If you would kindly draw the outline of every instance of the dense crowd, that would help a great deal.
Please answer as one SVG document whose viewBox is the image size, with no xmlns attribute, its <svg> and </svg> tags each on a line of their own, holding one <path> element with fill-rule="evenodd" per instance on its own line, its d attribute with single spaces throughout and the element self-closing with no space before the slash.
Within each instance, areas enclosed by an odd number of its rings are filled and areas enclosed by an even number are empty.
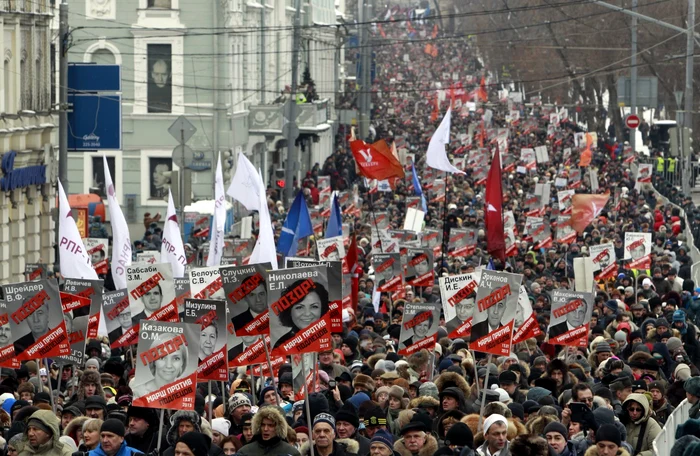
<svg viewBox="0 0 700 456">
<path fill-rule="evenodd" d="M 624 141 L 600 130 L 590 166 L 597 170 L 598 191 L 592 190 L 590 173 L 583 175 L 577 193 L 611 193 L 610 202 L 598 217 L 569 244 L 555 240 L 549 248 L 536 250 L 534 241 L 521 234 L 514 239 L 516 249 L 504 263 L 496 260 L 494 268 L 520 274 L 543 335 L 515 344 L 510 355 L 489 358 L 470 349 L 467 339 L 449 338 L 442 319 L 434 351 L 423 350 L 406 357 L 397 355 L 402 314 L 408 303 L 442 301 L 436 278 L 472 272 L 488 263 L 484 213 L 483 164 L 475 163 L 473 151 L 503 143 L 497 135 L 506 130 L 503 208 L 514 215 L 514 233 L 525 233 L 528 195 L 536 194 L 536 184 L 552 183 L 577 169 L 582 148 L 574 140 L 581 127 L 563 118 L 556 126 L 550 122 L 551 107 L 514 101 L 501 93 L 503 87 L 481 82 L 486 72 L 469 40 L 444 37 L 435 21 L 417 16 L 414 10 L 394 9 L 380 17 L 396 19 L 373 29 L 378 74 L 371 88 L 354 87 L 352 91 L 372 90 L 373 106 L 371 135 L 365 141 L 399 141 L 404 159 L 410 154 L 429 196 L 424 228 L 442 232 L 442 252 L 447 251 L 451 229 L 477 228 L 477 247 L 468 257 L 438 255 L 435 259 L 436 283 L 430 287 L 406 286 L 393 296 L 383 292 L 378 310 L 371 302 L 376 279 L 371 267 L 373 214 L 387 211 L 392 229 L 403 227 L 408 198 L 414 196 L 410 174 L 390 192 L 370 192 L 366 181 L 358 176 L 347 142 L 351 132 L 341 127 L 336 152 L 299 182 L 311 207 L 319 203 L 319 176 L 329 176 L 333 190 L 352 191 L 362 200 L 360 216 L 345 214 L 356 239 L 360 273 L 358 303 L 342 311 L 343 331 L 333 334 L 333 348 L 317 354 L 316 388 L 305 401 L 295 401 L 291 364 L 283 364 L 273 377 L 251 377 L 244 367 L 232 370 L 226 384 L 198 384 L 194 411 L 159 410 L 134 406 L 130 383 L 134 375 L 130 358 L 95 341 L 88 345 L 84 366 L 25 363 L 18 369 L 1 368 L 0 401 L 5 451 L 8 456 L 129 456 L 135 454 L 178 456 L 260 455 L 385 456 L 477 455 L 652 456 L 652 443 L 676 407 L 687 399 L 692 406 L 689 420 L 678 426 L 673 456 L 700 454 L 700 341 L 700 289 L 693 281 L 687 231 L 700 240 L 700 211 L 659 173 L 650 185 L 636 186 L 636 162 L 624 155 Z M 621 260 L 617 275 L 598 282 L 587 345 L 569 348 L 547 343 L 553 290 L 573 289 L 575 259 L 588 256 L 591 247 L 611 241 L 620 260 L 626 232 L 653 233 L 650 269 L 630 271 Z M 431 136 L 451 102 L 453 107 L 449 155 L 454 160 L 464 159 L 464 175 L 429 171 L 424 156 Z M 546 145 L 549 159 L 521 173 L 520 149 Z M 135 248 L 158 248 L 161 233 L 157 218 L 144 218 L 145 235 Z M 284 217 L 275 191 L 269 189 L 269 206 L 279 233 Z M 558 212 L 555 190 L 543 205 L 545 220 L 556 223 Z M 445 179 L 445 202 L 430 193 L 431 182 Z M 455 98 L 476 103 L 469 109 L 456 108 Z M 345 96 L 344 107 L 355 107 L 352 96 Z M 671 201 L 664 204 L 655 188 Z M 511 112 L 518 111 L 520 121 L 514 122 Z M 484 90 L 489 100 L 478 99 Z"/>
</svg>

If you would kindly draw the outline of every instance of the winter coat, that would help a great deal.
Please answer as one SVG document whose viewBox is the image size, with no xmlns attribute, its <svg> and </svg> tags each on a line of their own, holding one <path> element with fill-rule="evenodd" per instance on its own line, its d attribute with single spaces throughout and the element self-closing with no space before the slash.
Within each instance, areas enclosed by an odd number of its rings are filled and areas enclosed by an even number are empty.
<svg viewBox="0 0 700 456">
<path fill-rule="evenodd" d="M 585 456 L 599 456 L 598 450 L 596 445 L 593 445 L 586 451 Z M 620 447 L 617 452 L 617 456 L 630 456 L 629 452 L 627 452 L 624 448 Z"/>
<path fill-rule="evenodd" d="M 333 451 L 330 456 L 357 456 L 359 451 L 359 444 L 357 441 L 350 439 L 337 439 L 333 441 Z M 308 441 L 301 447 L 300 452 L 301 456 L 310 456 L 310 446 Z M 314 454 L 318 455 L 319 454 L 318 450 L 314 447 Z"/>
<path fill-rule="evenodd" d="M 21 442 L 22 449 L 17 456 L 71 456 L 73 451 L 69 446 L 59 441 L 61 434 L 59 430 L 59 426 L 60 422 L 53 412 L 48 410 L 40 410 L 33 413 L 29 419 L 36 419 L 40 421 L 52 431 L 52 439 L 37 448 L 33 448 L 29 443 L 27 433 L 28 427 L 24 432 Z"/>
<path fill-rule="evenodd" d="M 658 422 L 651 417 L 652 410 L 646 397 L 642 394 L 632 393 L 627 397 L 622 406 L 626 409 L 629 402 L 633 401 L 641 405 L 644 410 L 642 418 L 635 422 L 628 421 L 625 425 L 627 432 L 627 436 L 626 440 L 635 451 L 638 447 L 637 443 L 641 439 L 642 443 L 640 447 L 640 456 L 653 456 L 652 445 L 653 441 L 662 429 Z M 640 435 L 642 426 L 646 421 L 646 426 L 643 435 Z"/>
<path fill-rule="evenodd" d="M 482 445 L 477 448 L 476 453 L 477 455 L 482 456 L 486 456 L 489 454 L 487 450 L 488 443 L 486 440 Z M 506 442 L 506 446 L 500 451 L 499 456 L 509 456 L 511 455 L 509 447 L 509 442 Z M 516 456 L 518 455 L 513 455 Z"/>
<path fill-rule="evenodd" d="M 659 406 L 659 408 L 654 408 L 654 417 L 660 426 L 664 426 L 668 418 L 675 408 L 664 398 L 663 405 Z"/>
<path fill-rule="evenodd" d="M 123 441 L 118 452 L 113 456 L 130 456 L 143 455 L 140 451 L 135 449 L 128 446 L 125 441 Z M 107 456 L 102 447 L 101 442 L 96 449 L 89 452 L 89 456 Z"/>
<path fill-rule="evenodd" d="M 425 444 L 422 449 L 418 452 L 418 456 L 432 456 L 438 449 L 438 443 L 435 437 L 429 434 L 426 434 L 426 440 Z M 413 454 L 405 446 L 403 438 L 402 438 L 395 442 L 394 447 L 394 451 L 398 453 L 401 456 L 412 456 Z"/>
<path fill-rule="evenodd" d="M 288 426 L 284 417 L 280 411 L 274 407 L 262 407 L 254 416 L 251 424 L 254 436 L 252 442 L 242 447 L 236 454 L 243 456 L 281 456 L 285 455 L 300 456 L 299 451 L 292 445 L 286 441 Z M 263 419 L 267 419 L 275 423 L 275 437 L 266 441 L 262 441 L 261 431 L 261 427 Z"/>
</svg>

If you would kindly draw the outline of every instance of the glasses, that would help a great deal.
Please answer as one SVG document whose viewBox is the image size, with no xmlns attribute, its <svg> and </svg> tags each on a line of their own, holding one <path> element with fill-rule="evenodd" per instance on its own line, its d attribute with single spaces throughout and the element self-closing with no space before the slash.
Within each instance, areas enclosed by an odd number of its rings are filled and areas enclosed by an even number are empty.
<svg viewBox="0 0 700 456">
<path fill-rule="evenodd" d="M 581 398 L 580 401 L 582 402 L 589 403 L 593 403 L 593 398 Z"/>
<path fill-rule="evenodd" d="M 631 407 L 627 409 L 629 412 L 642 412 L 643 410 L 642 408 L 632 407 Z"/>
</svg>

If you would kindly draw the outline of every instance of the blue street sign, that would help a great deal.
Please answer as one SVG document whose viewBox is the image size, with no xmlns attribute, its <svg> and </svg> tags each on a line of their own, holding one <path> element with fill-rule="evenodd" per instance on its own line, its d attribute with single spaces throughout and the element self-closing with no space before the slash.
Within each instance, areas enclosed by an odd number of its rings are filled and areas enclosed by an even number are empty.
<svg viewBox="0 0 700 456">
<path fill-rule="evenodd" d="M 68 102 L 72 104 L 72 111 L 68 113 L 68 149 L 74 151 L 103 150 L 122 150 L 122 126 L 121 95 L 106 95 L 88 94 L 86 95 L 69 95 Z"/>
<path fill-rule="evenodd" d="M 122 90 L 121 85 L 121 69 L 120 65 L 71 63 L 68 67 L 68 92 L 119 92 Z"/>
</svg>

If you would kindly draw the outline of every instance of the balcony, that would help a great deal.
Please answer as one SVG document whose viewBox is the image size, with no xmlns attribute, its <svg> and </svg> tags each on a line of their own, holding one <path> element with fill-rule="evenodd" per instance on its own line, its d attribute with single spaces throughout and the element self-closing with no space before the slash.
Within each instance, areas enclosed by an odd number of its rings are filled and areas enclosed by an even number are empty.
<svg viewBox="0 0 700 456">
<path fill-rule="evenodd" d="M 282 128 L 284 124 L 284 104 L 278 103 L 279 104 L 257 105 L 249 106 L 249 133 L 263 135 L 282 135 Z M 328 99 L 324 99 L 316 102 L 310 103 L 297 104 L 297 124 L 301 134 L 314 134 L 319 133 L 328 129 L 332 120 L 331 115 L 331 106 Z"/>
</svg>

